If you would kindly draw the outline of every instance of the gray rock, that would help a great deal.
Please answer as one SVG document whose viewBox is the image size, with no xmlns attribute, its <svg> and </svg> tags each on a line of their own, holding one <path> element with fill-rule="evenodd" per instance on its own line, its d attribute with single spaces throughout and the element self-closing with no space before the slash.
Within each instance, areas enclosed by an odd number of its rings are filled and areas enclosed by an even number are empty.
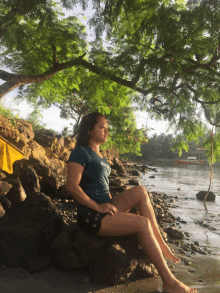
<svg viewBox="0 0 220 293">
<path fill-rule="evenodd" d="M 60 185 L 59 187 L 59 182 L 58 178 L 54 173 L 53 175 L 45 177 L 44 177 L 40 180 L 41 192 L 45 193 L 46 194 L 50 194 L 55 192 L 59 189 Z"/>
<path fill-rule="evenodd" d="M 12 187 L 12 184 L 10 184 L 6 181 L 0 181 L 0 195 L 5 195 L 9 192 Z"/>
<path fill-rule="evenodd" d="M 149 178 L 154 179 L 155 178 L 154 174 L 153 176 L 149 176 Z"/>
<path fill-rule="evenodd" d="M 15 203 L 25 200 L 27 196 L 21 183 L 19 179 L 6 179 L 10 181 L 8 182 L 13 185 L 13 186 L 7 194 L 6 196 L 8 199 L 12 204 Z"/>
<path fill-rule="evenodd" d="M 140 185 L 140 184 L 139 180 L 138 180 L 134 178 L 130 179 L 129 180 L 129 184 L 132 185 Z"/>
<path fill-rule="evenodd" d="M 167 234 L 172 237 L 176 239 L 183 239 L 184 237 L 184 233 L 181 231 L 172 227 L 168 227 L 166 230 Z"/>
<path fill-rule="evenodd" d="M 149 171 L 147 166 L 143 165 L 141 168 L 141 171 L 144 172 L 144 173 Z"/>
<path fill-rule="evenodd" d="M 136 170 L 133 170 L 129 173 L 133 176 L 140 176 L 142 174 Z"/>
<path fill-rule="evenodd" d="M 79 254 L 75 250 L 71 248 L 72 249 L 64 250 L 60 250 L 53 254 L 53 262 L 60 268 L 67 271 L 69 270 L 81 268 L 85 267 L 85 264 Z"/>
<path fill-rule="evenodd" d="M 195 273 L 197 271 L 194 269 L 189 269 L 187 270 L 191 273 Z"/>
<path fill-rule="evenodd" d="M 25 263 L 24 266 L 29 273 L 34 273 L 42 271 L 50 267 L 52 262 L 52 258 L 50 254 L 39 257 L 29 257 L 25 259 Z"/>
<path fill-rule="evenodd" d="M 117 171 L 115 169 L 111 169 L 110 178 L 112 179 L 116 179 L 118 176 Z"/>
<path fill-rule="evenodd" d="M 112 168 L 117 170 L 118 171 L 123 174 L 125 173 L 125 170 L 123 165 L 121 161 L 116 157 L 114 157 L 113 162 Z"/>
<path fill-rule="evenodd" d="M 184 264 L 188 266 L 192 265 L 192 262 L 188 260 L 184 260 Z"/>
<path fill-rule="evenodd" d="M 38 130 L 34 130 L 34 140 L 39 144 L 45 147 L 51 148 L 51 152 L 52 150 L 55 154 L 55 152 L 57 148 L 54 147 L 54 142 L 60 146 L 58 147 L 63 147 L 64 145 L 64 138 L 60 135 L 57 134 L 50 130 L 46 129 L 40 129 Z"/>
<path fill-rule="evenodd" d="M 94 282 L 98 282 L 104 285 L 111 286 L 119 284 L 123 282 L 130 281 L 135 278 L 136 279 L 152 277 L 157 274 L 156 270 L 153 265 L 148 262 L 150 261 L 135 259 L 131 258 L 125 250 L 119 245 L 112 245 L 111 247 L 98 256 L 100 257 L 93 260 L 89 267 L 90 279 Z"/>
<path fill-rule="evenodd" d="M 66 227 L 58 234 L 51 244 L 50 248 L 53 250 L 68 250 L 72 248 L 72 245 L 76 230 L 78 229 L 78 225 L 77 224 L 73 224 Z"/>
<path fill-rule="evenodd" d="M 117 178 L 119 179 L 110 179 L 109 182 L 110 187 L 113 186 L 115 186 L 119 187 L 123 184 L 122 183 L 121 179 Z"/>
<path fill-rule="evenodd" d="M 6 196 L 2 195 L 0 195 L 0 203 L 3 207 L 6 212 L 11 206 L 11 203 Z"/>
<path fill-rule="evenodd" d="M 101 237 L 93 235 L 91 235 L 79 229 L 77 229 L 75 233 L 75 237 L 73 242 L 73 246 L 78 252 L 82 252 L 87 250 L 98 249 L 105 247 L 108 239 L 105 237 Z"/>
<path fill-rule="evenodd" d="M 197 245 L 191 244 L 191 247 L 192 251 L 197 252 L 201 251 L 201 250 Z"/>
<path fill-rule="evenodd" d="M 66 270 L 75 269 L 82 267 L 88 267 L 89 271 L 90 279 L 93 282 L 97 282 L 108 286 L 117 284 L 135 279 L 145 278 L 146 277 L 155 276 L 157 272 L 153 265 L 149 261 L 143 251 L 140 247 L 136 236 L 110 237 L 102 237 L 88 234 L 78 228 L 69 231 L 74 238 L 71 247 L 61 244 L 63 249 L 61 250 L 52 245 L 54 263 L 61 268 Z M 60 242 L 61 235 L 65 236 L 66 230 L 65 233 L 60 233 L 57 238 Z M 61 243 L 66 242 L 62 238 Z M 67 236 L 68 242 L 69 244 L 69 236 Z"/>
<path fill-rule="evenodd" d="M 204 198 L 207 193 L 207 191 L 199 191 L 196 195 L 197 199 L 200 200 L 204 200 Z M 212 192 L 210 191 L 207 197 L 206 201 L 215 201 L 216 195 Z"/>
<path fill-rule="evenodd" d="M 115 195 L 119 193 L 121 193 L 126 190 L 127 190 L 127 186 L 124 185 L 119 187 L 113 186 L 112 185 L 110 189 L 111 195 Z"/>
<path fill-rule="evenodd" d="M 26 201 L 15 203 L 12 206 L 7 212 L 4 217 L 0 219 L 0 263 L 5 265 L 14 267 L 21 266 L 25 263 L 26 259 L 30 257 L 40 257 L 49 253 L 49 246 L 53 239 L 60 231 L 62 225 L 62 221 L 56 212 L 51 201 L 48 197 L 39 201 Z"/>
<path fill-rule="evenodd" d="M 19 178 L 24 189 L 27 195 L 28 195 L 33 192 L 40 192 L 41 187 L 40 186 L 39 180 L 36 172 L 32 166 L 30 166 L 20 163 L 20 165 L 17 165 L 17 170 L 19 173 Z"/>
</svg>

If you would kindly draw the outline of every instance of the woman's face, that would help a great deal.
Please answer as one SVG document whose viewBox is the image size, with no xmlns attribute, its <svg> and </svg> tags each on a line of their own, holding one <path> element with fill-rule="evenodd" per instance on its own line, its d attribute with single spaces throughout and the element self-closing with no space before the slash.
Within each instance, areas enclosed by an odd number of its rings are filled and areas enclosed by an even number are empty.
<svg viewBox="0 0 220 293">
<path fill-rule="evenodd" d="M 107 142 L 108 136 L 108 125 L 107 120 L 103 117 L 98 117 L 97 120 L 97 122 L 93 129 L 89 132 L 90 136 L 90 142 L 92 141 L 97 143 L 100 144 Z"/>
</svg>

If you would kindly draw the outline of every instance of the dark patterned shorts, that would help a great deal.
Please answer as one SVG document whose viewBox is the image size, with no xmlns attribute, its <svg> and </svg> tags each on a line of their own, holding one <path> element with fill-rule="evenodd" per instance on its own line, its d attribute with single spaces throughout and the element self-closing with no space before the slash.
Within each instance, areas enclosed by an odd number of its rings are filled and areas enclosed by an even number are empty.
<svg viewBox="0 0 220 293">
<path fill-rule="evenodd" d="M 101 227 L 101 221 L 106 215 L 106 213 L 99 213 L 95 211 L 91 211 L 90 213 L 83 215 L 77 217 L 77 223 L 80 229 L 84 230 L 86 232 L 94 235 L 94 234 L 98 233 Z"/>
</svg>

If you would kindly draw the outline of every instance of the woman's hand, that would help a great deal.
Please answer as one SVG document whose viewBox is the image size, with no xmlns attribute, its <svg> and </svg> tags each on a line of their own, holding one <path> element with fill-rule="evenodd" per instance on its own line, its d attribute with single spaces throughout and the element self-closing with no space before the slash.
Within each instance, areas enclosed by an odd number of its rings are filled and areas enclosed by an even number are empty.
<svg viewBox="0 0 220 293">
<path fill-rule="evenodd" d="M 119 212 L 117 208 L 113 205 L 110 203 L 101 203 L 103 204 L 99 204 L 99 208 L 98 212 L 101 213 L 107 213 L 113 215 L 114 215 Z"/>
</svg>

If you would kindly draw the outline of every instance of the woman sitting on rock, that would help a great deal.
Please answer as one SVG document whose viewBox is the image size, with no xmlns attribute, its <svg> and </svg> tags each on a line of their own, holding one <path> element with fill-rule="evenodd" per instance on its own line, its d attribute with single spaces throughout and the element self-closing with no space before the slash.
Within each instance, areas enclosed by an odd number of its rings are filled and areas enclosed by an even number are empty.
<svg viewBox="0 0 220 293">
<path fill-rule="evenodd" d="M 163 290 L 170 293 L 192 293 L 198 291 L 185 285 L 175 278 L 169 269 L 164 258 L 163 254 L 170 260 L 177 262 L 180 259 L 173 254 L 161 236 L 152 206 L 147 192 L 143 186 L 137 186 L 129 189 L 117 195 L 112 199 L 109 189 L 109 182 L 108 177 L 110 173 L 110 167 L 107 161 L 100 152 L 100 145 L 108 141 L 108 126 L 106 118 L 102 114 L 94 112 L 84 116 L 80 124 L 76 147 L 72 152 L 69 159 L 66 188 L 72 195 L 77 202 L 77 222 L 79 227 L 85 231 L 94 235 L 103 236 L 120 236 L 134 234 L 139 235 L 139 240 L 143 250 L 155 266 L 161 276 L 163 283 Z M 137 206 L 139 215 L 128 213 L 133 206 Z"/>
</svg>

